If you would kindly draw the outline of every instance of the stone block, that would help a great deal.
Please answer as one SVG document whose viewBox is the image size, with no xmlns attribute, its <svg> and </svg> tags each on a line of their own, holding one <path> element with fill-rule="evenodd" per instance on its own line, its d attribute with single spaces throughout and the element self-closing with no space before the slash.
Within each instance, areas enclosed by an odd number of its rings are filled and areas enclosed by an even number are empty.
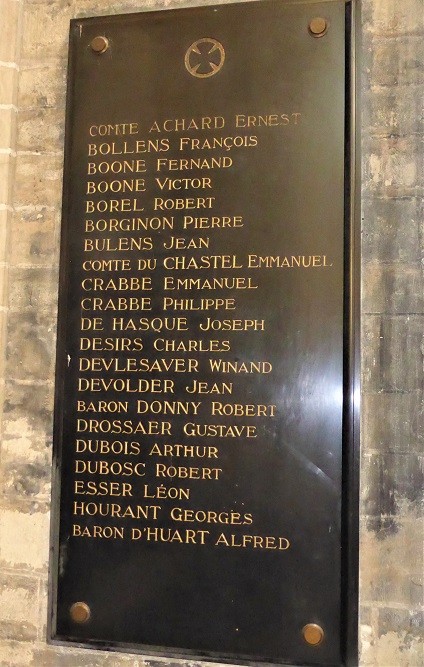
<svg viewBox="0 0 424 667">
<path fill-rule="evenodd" d="M 52 107 L 58 107 L 63 108 L 65 103 L 67 70 L 63 59 L 57 60 L 52 59 L 47 62 L 32 61 L 21 64 L 19 75 L 19 108 L 34 109 L 38 109 Z"/>
<path fill-rule="evenodd" d="M 419 198 L 379 199 L 375 197 L 363 199 L 362 245 L 361 249 L 363 262 L 402 262 L 408 264 L 413 264 L 421 261 L 422 255 L 420 223 L 424 217 L 423 200 Z"/>
<path fill-rule="evenodd" d="M 374 86 L 390 86 L 388 87 L 415 85 L 424 83 L 424 41 L 421 34 L 397 36 L 392 38 L 382 37 L 375 37 L 372 41 L 372 46 L 370 68 L 370 77 Z"/>
<path fill-rule="evenodd" d="M 178 666 L 178 661 L 168 661 L 159 663 L 159 661 L 151 660 L 146 661 L 140 656 L 131 655 L 119 653 L 109 653 L 96 651 L 92 650 L 88 651 L 77 648 L 49 646 L 40 643 L 34 646 L 33 659 L 32 667 L 132 667 L 152 667 L 155 663 L 164 667 L 181 667 L 188 664 L 181 662 Z M 190 667 L 197 667 L 200 663 L 190 661 Z"/>
<path fill-rule="evenodd" d="M 167 9 L 174 9 L 194 6 L 192 0 L 143 0 L 142 4 L 137 0 L 125 0 L 108 8 L 108 15 L 120 14 Z M 102 0 L 75 0 L 75 17 L 80 18 L 96 15 L 104 13 L 104 5 Z M 233 0 L 204 0 L 202 4 L 213 4 L 220 5 L 235 1 Z"/>
<path fill-rule="evenodd" d="M 422 667 L 422 645 L 420 641 L 411 642 L 411 636 L 403 630 L 398 632 L 390 632 L 377 639 L 369 641 L 367 635 L 362 634 L 362 648 L 360 658 L 360 663 L 361 667 Z"/>
<path fill-rule="evenodd" d="M 372 609 L 368 606 L 362 605 L 360 608 L 359 612 L 360 622 L 361 625 L 371 625 L 372 621 Z"/>
<path fill-rule="evenodd" d="M 10 499 L 17 497 L 39 502 L 49 501 L 50 497 L 51 475 L 51 450 L 44 447 L 44 451 L 40 448 L 39 444 L 29 437 L 29 432 L 24 431 L 15 439 L 4 439 L 2 446 L 2 473 L 1 488 L 2 494 Z"/>
<path fill-rule="evenodd" d="M 56 210 L 52 210 L 52 208 L 45 205 L 25 205 L 15 204 L 14 210 L 18 219 L 24 223 L 37 222 L 41 224 L 50 224 L 53 219 L 59 228 L 60 225 L 60 213 Z"/>
<path fill-rule="evenodd" d="M 7 568 L 24 569 L 46 571 L 49 552 L 49 512 L 36 511 L 32 514 L 3 508 L 0 512 L 0 567 Z"/>
<path fill-rule="evenodd" d="M 14 139 L 16 127 L 16 113 L 15 109 L 11 108 L 0 108 L 0 149 L 6 150 L 14 148 Z"/>
<path fill-rule="evenodd" d="M 50 216 L 44 216 L 40 214 L 29 220 L 20 212 L 13 215 L 10 227 L 10 249 L 8 256 L 10 265 L 14 267 L 50 267 L 57 266 L 59 251 L 59 213 L 50 212 Z"/>
<path fill-rule="evenodd" d="M 424 511 L 422 492 L 424 485 L 424 477 L 423 458 L 414 454 L 384 453 L 380 454 L 372 454 L 363 459 L 361 474 L 362 485 L 361 502 L 362 512 L 368 516 L 377 517 L 400 516 L 406 505 L 418 515 Z"/>
<path fill-rule="evenodd" d="M 421 106 L 423 91 L 421 85 L 401 87 L 387 87 L 368 90 L 362 96 L 362 128 L 372 135 L 383 136 L 410 136 L 423 131 L 423 119 Z"/>
<path fill-rule="evenodd" d="M 16 61 L 16 51 L 18 39 L 19 17 L 21 9 L 21 4 L 15 0 L 2 0 L 1 7 L 1 13 L 2 21 L 0 47 L 0 61 L 11 63 Z"/>
<path fill-rule="evenodd" d="M 66 60 L 67 56 L 68 44 L 69 22 L 73 14 L 72 0 L 55 0 L 55 2 L 24 3 L 23 32 L 25 38 L 22 44 L 21 58 L 26 59 L 36 59 L 40 61 L 45 59 L 62 57 Z"/>
<path fill-rule="evenodd" d="M 422 0 L 409 0 L 401 2 L 397 0 L 366 0 L 363 4 L 363 24 L 365 30 L 377 35 L 401 37 L 405 35 L 417 34 L 418 35 L 423 33 L 422 11 Z"/>
<path fill-rule="evenodd" d="M 9 306 L 10 310 L 18 312 L 31 311 L 35 309 L 38 313 L 45 312 L 49 313 L 55 305 L 58 281 L 57 273 L 57 269 L 39 268 L 10 268 L 9 273 Z"/>
<path fill-rule="evenodd" d="M 205 661 L 163 659 L 150 656 L 145 658 L 139 655 L 108 652 L 102 652 L 94 650 L 83 650 L 79 648 L 69 647 L 47 646 L 40 643 L 34 646 L 33 661 L 29 667 L 156 667 L 216 667 L 216 663 Z M 228 667 L 236 667 L 229 663 Z"/>
<path fill-rule="evenodd" d="M 413 265 L 405 265 L 404 263 L 382 264 L 378 262 L 371 262 L 363 265 L 362 278 L 362 309 L 363 313 L 409 314 L 407 313 L 424 314 L 424 277 L 421 263 Z"/>
<path fill-rule="evenodd" d="M 390 453 L 422 453 L 424 440 L 424 395 L 422 391 L 406 393 L 388 393 L 364 394 L 362 398 L 362 449 L 365 453 L 371 450 L 378 450 Z"/>
<path fill-rule="evenodd" d="M 373 605 L 373 604 L 399 607 L 408 610 L 414 609 L 418 611 L 422 602 L 423 572 L 423 553 L 422 549 L 423 533 L 423 527 L 422 520 L 413 513 L 405 509 L 402 516 L 394 520 L 390 529 L 386 520 L 372 519 L 367 518 L 362 520 L 360 537 L 361 543 L 361 557 L 363 565 L 361 571 L 361 589 L 360 594 L 362 604 Z"/>
<path fill-rule="evenodd" d="M 6 341 L 7 325 L 7 311 L 3 310 L 4 311 L 0 310 L 0 341 Z M 0 355 L 0 400 L 2 404 L 4 397 L 4 388 L 5 364 L 5 360 L 4 355 Z M 2 277 L 0 273 L 0 283 Z M 0 447 L 0 453 L 1 451 L 1 445 Z"/>
<path fill-rule="evenodd" d="M 362 388 L 364 393 L 378 393 L 382 392 L 401 393 L 422 390 L 423 386 L 423 354 L 421 349 L 424 324 L 424 316 L 406 315 L 391 316 L 377 315 L 364 315 L 362 322 Z"/>
<path fill-rule="evenodd" d="M 6 351 L 6 365 L 8 376 L 12 380 L 28 382 L 34 381 L 39 382 L 46 382 L 51 380 L 54 366 L 55 346 L 55 321 L 53 313 L 40 313 L 33 311 L 25 313 L 10 313 L 8 320 L 8 333 L 9 339 Z"/>
<path fill-rule="evenodd" d="M 17 206 L 39 207 L 44 206 L 51 208 L 59 212 L 61 208 L 62 182 L 62 156 L 30 155 L 18 155 L 16 162 L 16 167 L 14 199 Z"/>
<path fill-rule="evenodd" d="M 13 639 L 23 641 L 31 641 L 37 638 L 39 598 L 38 592 L 39 586 L 38 579 L 4 572 L 0 571 L 0 639 Z"/>
<path fill-rule="evenodd" d="M 0 104 L 14 104 L 16 96 L 15 92 L 16 90 L 17 70 L 12 67 L 8 67 L 0 65 Z M 2 37 L 3 40 L 3 34 Z"/>
<path fill-rule="evenodd" d="M 125 1 L 113 6 L 108 6 L 108 14 L 112 15 L 124 13 L 133 13 L 158 9 L 164 9 L 164 0 L 143 0 L 142 6 L 137 0 L 127 0 Z M 83 18 L 101 14 L 102 12 L 102 0 L 75 0 L 74 9 L 76 18 Z"/>
<path fill-rule="evenodd" d="M 11 212 L 6 208 L 0 209 L 0 262 L 4 262 L 6 264 L 8 260 L 9 236 L 9 231 Z M 4 267 L 0 272 L 0 306 L 6 307 L 7 303 L 7 295 L 4 290 L 7 286 L 7 275 Z"/>
<path fill-rule="evenodd" d="M 60 154 L 63 150 L 64 138 L 64 109 L 50 108 L 38 109 L 23 110 L 19 112 L 19 121 L 17 141 L 17 150 L 33 153 L 47 153 L 51 152 Z"/>
<path fill-rule="evenodd" d="M 424 171 L 422 167 L 422 152 L 415 138 L 374 138 L 366 139 L 363 149 L 365 153 L 363 163 L 363 194 L 368 197 L 375 196 L 387 198 L 402 197 L 420 197 L 424 192 Z"/>
<path fill-rule="evenodd" d="M 413 611 L 387 607 L 379 609 L 378 622 L 378 633 L 380 636 L 392 631 L 398 632 L 399 630 L 403 630 L 419 639 L 422 635 L 424 630 L 424 615 L 422 611 Z"/>
<path fill-rule="evenodd" d="M 11 176 L 12 166 L 15 160 L 12 156 L 6 153 L 0 153 L 0 204 L 10 205 L 11 196 Z"/>
<path fill-rule="evenodd" d="M 27 448 L 26 456 L 31 457 L 30 450 L 34 448 L 38 451 L 42 451 L 51 446 L 51 435 L 53 416 L 53 408 L 54 394 L 53 383 L 33 385 L 14 381 L 7 378 L 4 388 L 4 403 L 3 407 L 4 429 L 4 447 L 8 447 L 8 440 L 14 441 L 10 447 L 14 448 L 18 457 L 25 454 Z M 21 450 L 18 442 L 21 437 L 23 438 Z"/>
<path fill-rule="evenodd" d="M 27 642 L 21 642 L 14 640 L 2 640 L 0 637 L 0 667 L 30 667 L 32 662 L 33 655 L 33 651 L 30 644 Z"/>
</svg>

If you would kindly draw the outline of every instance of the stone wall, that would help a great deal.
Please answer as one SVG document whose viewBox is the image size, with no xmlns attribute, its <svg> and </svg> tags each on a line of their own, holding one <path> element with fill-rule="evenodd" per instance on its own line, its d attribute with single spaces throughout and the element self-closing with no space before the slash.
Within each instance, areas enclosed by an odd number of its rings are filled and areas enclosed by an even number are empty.
<svg viewBox="0 0 424 667">
<path fill-rule="evenodd" d="M 422 0 L 376 0 L 363 2 L 363 128 L 363 226 L 362 261 L 363 283 L 362 312 L 363 323 L 362 358 L 362 443 L 361 546 L 362 658 L 363 665 L 424 665 L 423 620 L 423 531 L 422 508 L 423 473 L 423 301 L 424 293 L 422 257 L 424 164 L 423 160 L 424 6 Z"/>
<path fill-rule="evenodd" d="M 424 663 L 423 630 L 423 530 L 421 498 L 423 482 L 423 280 L 421 259 L 423 191 L 422 104 L 424 89 L 424 0 L 363 0 L 363 39 L 361 59 L 363 74 L 363 343 L 362 354 L 363 400 L 361 475 L 361 665 L 372 667 L 419 667 Z M 45 641 L 47 610 L 46 598 L 49 543 L 49 512 L 54 361 L 67 49 L 69 19 L 75 17 L 197 5 L 196 0 L 126 0 L 0 0 L 0 282 L 1 382 L 3 406 L 0 476 L 0 665 L 19 667 L 106 667 L 125 665 L 144 667 L 161 661 L 126 655 L 47 646 Z"/>
</svg>

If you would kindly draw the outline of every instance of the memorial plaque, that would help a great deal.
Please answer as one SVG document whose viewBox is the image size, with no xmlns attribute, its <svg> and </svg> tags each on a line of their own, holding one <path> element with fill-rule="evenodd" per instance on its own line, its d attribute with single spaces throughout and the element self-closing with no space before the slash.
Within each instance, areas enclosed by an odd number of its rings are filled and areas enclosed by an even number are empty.
<svg viewBox="0 0 424 667">
<path fill-rule="evenodd" d="M 161 655 L 237 663 L 336 665 L 354 664 L 355 554 L 354 345 L 352 183 L 351 62 L 352 6 L 343 0 L 259 2 L 76 20 L 71 24 L 56 385 L 50 634 L 53 641 Z"/>
</svg>

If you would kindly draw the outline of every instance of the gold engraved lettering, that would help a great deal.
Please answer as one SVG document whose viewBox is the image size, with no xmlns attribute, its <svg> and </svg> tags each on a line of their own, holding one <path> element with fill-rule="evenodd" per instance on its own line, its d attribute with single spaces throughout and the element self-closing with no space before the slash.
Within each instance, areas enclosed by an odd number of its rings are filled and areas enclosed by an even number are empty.
<svg viewBox="0 0 424 667">
<path fill-rule="evenodd" d="M 210 177 L 192 178 L 177 178 L 163 177 L 165 178 L 156 177 L 155 181 L 161 190 L 185 190 L 208 189 L 206 188 L 212 189 L 212 181 Z"/>
<path fill-rule="evenodd" d="M 84 240 L 84 252 L 123 252 L 127 251 L 131 252 L 136 251 L 143 251 L 152 250 L 153 246 L 153 242 L 151 237 L 141 237 L 137 238 L 127 237 L 119 237 L 115 238 L 88 238 Z"/>
<path fill-rule="evenodd" d="M 102 496 L 133 496 L 132 489 L 132 484 L 120 482 L 100 481 L 101 482 L 89 481 L 75 480 L 74 485 L 74 491 L 75 495 Z"/>
<path fill-rule="evenodd" d="M 262 256 L 251 254 L 247 256 L 247 267 L 255 269 L 272 268 L 316 268 L 320 267 L 327 268 L 333 266 L 333 263 L 329 261 L 326 255 L 312 255 L 307 256 L 303 255 L 291 256 Z"/>
<path fill-rule="evenodd" d="M 222 129 L 225 125 L 225 119 L 221 116 L 214 116 L 212 117 L 206 116 L 199 118 L 191 118 L 167 119 L 162 122 L 155 121 L 151 126 L 149 132 L 159 132 L 163 131 L 168 132 L 180 132 L 190 130 L 199 130 Z"/>
<path fill-rule="evenodd" d="M 151 298 L 147 297 L 127 297 L 109 298 L 111 299 L 96 297 L 86 297 L 81 300 L 81 308 L 85 311 L 106 311 L 110 310 L 117 311 L 127 310 L 134 311 L 138 310 L 143 311 L 152 311 Z"/>
<path fill-rule="evenodd" d="M 87 432 L 91 434 L 117 434 L 130 435 L 134 434 L 147 435 L 171 435 L 171 422 L 163 422 L 151 421 L 145 422 L 129 420 L 114 420 L 110 421 L 106 419 L 101 420 L 93 419 L 77 419 L 77 432 L 82 433 Z"/>
<path fill-rule="evenodd" d="M 161 444 L 155 443 L 152 447 L 149 453 L 149 456 L 155 455 L 159 456 L 170 457 L 193 458 L 218 458 L 218 448 L 213 446 L 201 445 L 186 445 L 177 443 L 175 444 Z"/>
<path fill-rule="evenodd" d="M 235 299 L 229 298 L 201 298 L 197 299 L 193 298 L 186 298 L 179 299 L 171 297 L 164 297 L 162 302 L 164 311 L 171 310 L 191 311 L 218 310 L 236 310 Z"/>
<path fill-rule="evenodd" d="M 194 530 L 188 529 L 180 531 L 175 529 L 146 527 L 145 529 L 133 528 L 131 540 L 136 540 L 143 539 L 149 542 L 165 542 L 183 544 L 205 544 L 206 537 L 209 535 L 209 531 L 201 530 Z"/>
<path fill-rule="evenodd" d="M 83 271 L 106 272 L 131 271 L 131 259 L 109 259 L 107 260 L 85 260 L 82 265 Z"/>
<path fill-rule="evenodd" d="M 139 212 L 144 211 L 144 207 L 140 203 L 139 198 L 134 198 L 132 199 L 126 198 L 120 199 L 110 199 L 94 201 L 92 200 L 86 200 L 86 205 L 85 212 L 89 213 L 100 212 L 98 213 L 113 212 Z"/>
<path fill-rule="evenodd" d="M 144 346 L 141 338 L 136 337 L 132 339 L 126 337 L 118 338 L 108 337 L 104 338 L 96 337 L 93 338 L 81 337 L 80 342 L 80 351 L 85 351 L 89 350 L 96 351 L 110 351 L 131 352 L 142 351 Z"/>
<path fill-rule="evenodd" d="M 170 512 L 170 518 L 175 521 L 218 524 L 239 525 L 250 525 L 253 521 L 252 513 L 245 513 L 241 514 L 233 511 L 221 511 L 185 509 L 177 507 L 173 507 Z"/>
<path fill-rule="evenodd" d="M 195 278 L 176 278 L 172 276 L 164 276 L 164 290 L 203 290 L 207 289 L 212 290 L 218 290 L 227 289 L 234 290 L 257 289 L 258 285 L 250 278 L 232 276 L 228 277 Z"/>
<path fill-rule="evenodd" d="M 78 524 L 73 524 L 72 532 L 72 536 L 75 537 L 101 538 L 106 539 L 124 539 L 124 527 L 119 528 L 114 526 L 113 527 L 109 526 L 82 526 Z"/>
<path fill-rule="evenodd" d="M 206 424 L 189 422 L 184 424 L 183 429 L 184 434 L 190 437 L 200 437 L 239 438 L 243 437 L 248 438 L 257 438 L 257 430 L 255 426 L 243 425 Z"/>
<path fill-rule="evenodd" d="M 203 331 L 265 331 L 265 319 L 251 319 L 214 319 L 207 317 L 205 321 L 199 323 L 199 328 Z"/>
<path fill-rule="evenodd" d="M 130 123 L 106 124 L 96 125 L 92 125 L 89 129 L 89 133 L 91 137 L 100 136 L 109 136 L 113 135 L 117 136 L 129 134 L 131 135 L 139 133 L 138 124 L 139 123 L 134 122 Z"/>
<path fill-rule="evenodd" d="M 103 322 L 103 318 L 90 318 L 84 317 L 82 318 L 81 319 L 81 330 L 84 331 L 90 330 L 90 329 L 99 331 L 104 330 Z"/>
<path fill-rule="evenodd" d="M 121 142 L 104 142 L 100 144 L 93 143 L 89 143 L 87 149 L 87 155 L 90 157 L 97 156 L 137 154 L 167 152 L 170 148 L 170 144 L 169 139 L 163 137 L 163 139 L 127 141 Z"/>
<path fill-rule="evenodd" d="M 237 535 L 233 534 L 227 535 L 225 533 L 221 533 L 215 543 L 215 546 L 223 546 L 235 548 L 247 548 L 284 551 L 290 548 L 290 543 L 288 539 L 284 537 L 249 535 Z"/>
<path fill-rule="evenodd" d="M 131 159 L 129 160 L 116 160 L 112 162 L 103 161 L 99 163 L 89 162 L 87 166 L 87 175 L 93 175 L 100 174 L 104 175 L 108 174 L 135 173 L 143 173 L 147 172 L 146 163 L 145 159 Z"/>
<path fill-rule="evenodd" d="M 149 258 L 147 259 L 137 259 L 137 270 L 140 271 L 152 271 L 156 269 L 157 265 L 157 259 L 153 258 Z"/>
<path fill-rule="evenodd" d="M 185 391 L 188 393 L 205 394 L 232 394 L 233 390 L 233 383 L 229 383 L 221 382 L 216 383 L 202 382 L 195 379 L 192 382 L 192 384 L 185 387 Z"/>
<path fill-rule="evenodd" d="M 275 417 L 276 405 L 272 404 L 265 405 L 261 404 L 250 404 L 228 403 L 224 403 L 213 401 L 211 405 L 211 414 L 214 415 L 227 416 L 244 417 Z"/>
<path fill-rule="evenodd" d="M 219 157 L 212 157 L 172 159 L 166 158 L 157 158 L 156 163 L 156 172 L 167 171 L 171 171 L 200 170 L 204 169 L 208 170 L 215 169 L 223 169 L 231 167 L 233 164 L 232 158 L 228 156 L 223 156 Z"/>
<path fill-rule="evenodd" d="M 153 342 L 153 348 L 159 352 L 212 352 L 220 353 L 228 351 L 232 348 L 229 340 L 201 340 L 191 339 L 187 340 L 179 339 L 174 339 L 156 338 Z"/>
<path fill-rule="evenodd" d="M 87 181 L 86 186 L 86 194 L 94 194 L 99 193 L 103 194 L 107 193 L 145 192 L 147 188 L 146 187 L 145 178 L 140 178 L 136 179 L 117 179 L 109 181 L 104 180 L 96 182 L 92 181 Z"/>
<path fill-rule="evenodd" d="M 178 487 L 167 487 L 163 485 L 153 487 L 145 483 L 144 487 L 143 496 L 146 498 L 174 499 L 183 500 L 190 500 L 190 489 L 186 488 L 185 489 Z"/>
<path fill-rule="evenodd" d="M 170 198 L 166 199 L 155 197 L 153 206 L 154 210 L 180 210 L 203 209 L 209 209 L 214 207 L 216 197 L 179 198 L 175 199 Z M 133 209 L 136 210 L 144 210 L 142 209 Z M 112 209 L 116 211 L 120 209 Z M 99 210 L 98 208 L 93 210 Z M 87 212 L 91 212 L 88 209 Z"/>
<path fill-rule="evenodd" d="M 131 461 L 126 461 L 122 463 L 119 461 L 111 461 L 92 459 L 76 459 L 75 462 L 74 472 L 77 474 L 122 476 L 126 477 L 131 476 L 145 477 L 145 463 L 141 462 L 134 463 Z"/>
<path fill-rule="evenodd" d="M 88 378 L 80 377 L 78 380 L 78 392 L 95 392 L 114 391 L 118 393 L 122 392 L 131 393 L 145 393 L 152 390 L 156 387 L 160 387 L 160 390 L 156 389 L 156 393 L 170 392 L 174 393 L 174 384 L 172 380 L 155 380 L 120 378 L 110 378 L 106 379 L 100 378 Z M 182 372 L 187 372 L 183 370 Z"/>
<path fill-rule="evenodd" d="M 73 506 L 73 514 L 81 516 L 109 516 L 112 518 L 122 518 L 154 520 L 158 519 L 161 506 L 155 505 L 138 505 L 132 506 L 130 505 L 122 506 L 117 503 L 108 503 L 82 502 L 74 501 Z"/>
<path fill-rule="evenodd" d="M 176 415 L 184 414 L 185 415 L 192 414 L 197 415 L 202 402 L 186 401 L 161 401 L 157 400 L 153 401 L 137 400 L 137 414 L 153 414 Z"/>
<path fill-rule="evenodd" d="M 230 151 L 236 148 L 255 148 L 258 144 L 258 136 L 253 136 L 238 135 L 236 136 L 229 136 L 206 138 L 200 138 L 181 137 L 179 140 L 179 151 L 190 151 L 201 150 L 199 151 L 222 149 L 228 151 Z"/>
<path fill-rule="evenodd" d="M 113 454 L 117 455 L 138 456 L 141 451 L 141 446 L 139 442 L 133 441 L 122 441 L 118 440 L 110 441 L 105 440 L 77 439 L 75 442 L 75 452 L 80 454 L 86 452 L 94 454 L 105 455 Z"/>
<path fill-rule="evenodd" d="M 92 412 L 96 413 L 101 412 L 113 413 L 118 412 L 128 412 L 128 401 L 104 401 L 88 402 L 79 400 L 77 403 L 77 412 Z"/>
<path fill-rule="evenodd" d="M 127 218 L 122 219 L 114 218 L 94 220 L 88 219 L 85 220 L 85 233 L 100 232 L 123 232 L 160 231 L 174 228 L 174 216 L 169 217 L 161 216 L 163 217 Z"/>
<path fill-rule="evenodd" d="M 173 256 L 165 257 L 163 261 L 164 268 L 171 270 L 213 269 L 241 269 L 243 266 L 235 255 L 203 255 L 197 258 L 189 255 L 185 256 Z"/>
<path fill-rule="evenodd" d="M 119 291 L 152 291 L 152 282 L 150 277 L 143 277 L 133 277 L 129 278 L 125 277 L 117 277 L 112 279 L 94 278 L 84 278 L 81 283 L 81 286 L 84 291 L 106 291 L 110 290 Z"/>
<path fill-rule="evenodd" d="M 175 249 L 175 250 L 190 249 L 196 248 L 194 249 L 209 248 L 209 238 L 195 238 L 187 239 L 183 237 L 179 237 L 171 236 L 168 240 L 163 242 L 163 247 L 168 250 Z"/>
<path fill-rule="evenodd" d="M 271 127 L 286 126 L 290 124 L 298 125 L 301 115 L 298 111 L 290 114 L 279 114 L 257 115 L 253 115 L 237 114 L 235 117 L 235 125 L 237 128 L 264 127 Z"/>
<path fill-rule="evenodd" d="M 139 359 L 128 357 L 124 358 L 120 357 L 113 357 L 106 359 L 102 357 L 80 357 L 78 369 L 81 371 L 102 372 L 107 371 L 124 373 L 127 372 L 140 372 L 141 359 Z"/>
<path fill-rule="evenodd" d="M 243 216 L 223 216 L 201 217 L 183 216 L 183 229 L 211 229 L 234 228 L 240 228 L 244 226 L 243 220 Z"/>
<path fill-rule="evenodd" d="M 130 318 L 112 318 L 112 324 L 113 330 L 144 331 L 153 331 L 157 333 L 164 331 L 188 331 L 188 321 L 186 317 L 165 317 L 163 318 L 157 317 L 152 319 L 146 318 L 141 318 L 137 320 Z"/>
<path fill-rule="evenodd" d="M 218 480 L 222 472 L 222 468 L 196 467 L 177 466 L 162 464 L 156 464 L 156 477 L 187 479 L 204 480 Z"/>
<path fill-rule="evenodd" d="M 268 374 L 272 372 L 272 364 L 266 361 L 246 362 L 238 362 L 240 361 L 231 362 L 220 359 L 209 359 L 210 370 L 214 372 L 245 374 Z"/>
</svg>

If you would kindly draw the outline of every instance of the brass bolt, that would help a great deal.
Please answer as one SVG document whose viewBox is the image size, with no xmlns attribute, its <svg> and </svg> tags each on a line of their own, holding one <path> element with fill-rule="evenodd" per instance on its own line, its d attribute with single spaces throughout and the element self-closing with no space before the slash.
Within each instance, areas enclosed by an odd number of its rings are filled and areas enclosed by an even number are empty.
<svg viewBox="0 0 424 667">
<path fill-rule="evenodd" d="M 325 18 L 319 17 L 314 17 L 309 23 L 308 29 L 310 33 L 313 37 L 317 38 L 321 37 L 325 35 L 328 29 L 328 24 Z"/>
<path fill-rule="evenodd" d="M 303 626 L 302 632 L 305 642 L 312 646 L 318 646 L 323 641 L 324 637 L 324 631 L 319 625 L 312 623 Z"/>
<path fill-rule="evenodd" d="M 71 606 L 69 611 L 71 619 L 76 623 L 82 624 L 86 623 L 90 619 L 91 613 L 89 606 L 84 602 L 76 602 Z"/>
<path fill-rule="evenodd" d="M 103 53 L 107 50 L 109 46 L 109 42 L 107 38 L 103 36 L 96 36 L 91 42 L 91 47 L 94 52 L 98 54 L 102 54 Z"/>
</svg>

